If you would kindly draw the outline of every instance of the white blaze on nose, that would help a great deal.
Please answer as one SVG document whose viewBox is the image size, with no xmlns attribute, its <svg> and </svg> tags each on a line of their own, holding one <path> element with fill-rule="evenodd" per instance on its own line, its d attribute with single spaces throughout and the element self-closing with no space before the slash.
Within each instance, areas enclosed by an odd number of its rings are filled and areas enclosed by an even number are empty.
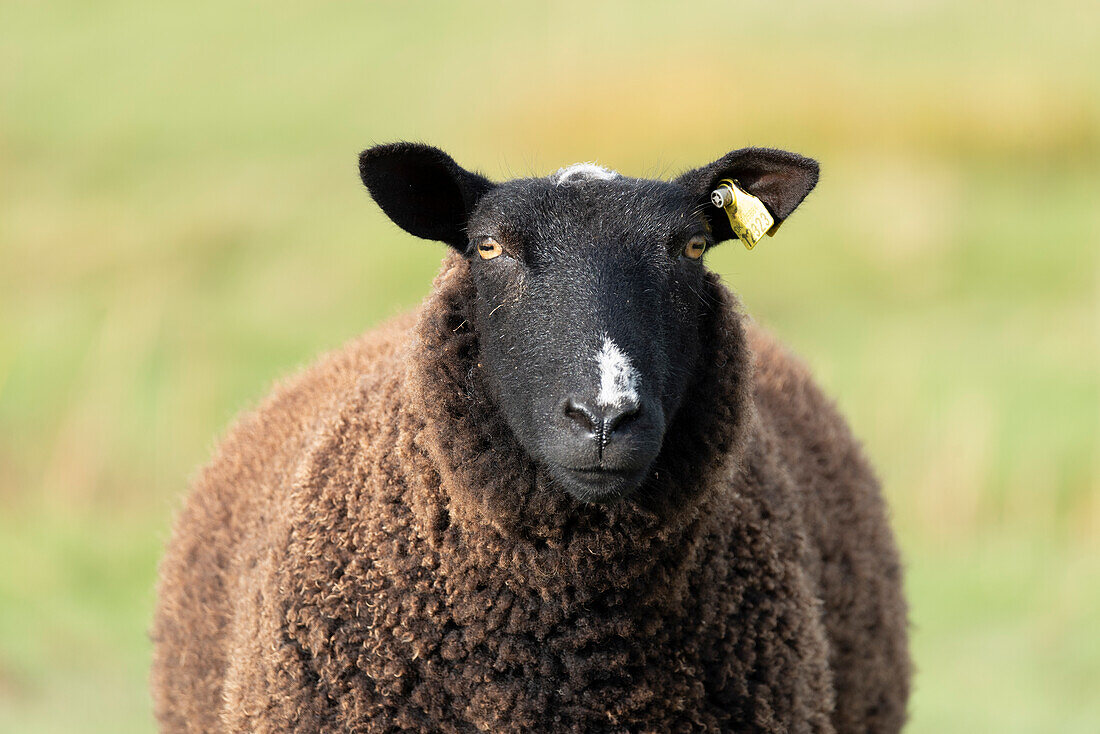
<svg viewBox="0 0 1100 734">
<path fill-rule="evenodd" d="M 605 336 L 600 350 L 595 357 L 600 369 L 600 391 L 596 401 L 601 407 L 618 406 L 628 402 L 637 403 L 638 375 L 627 355 L 621 351 L 609 337 Z"/>
</svg>

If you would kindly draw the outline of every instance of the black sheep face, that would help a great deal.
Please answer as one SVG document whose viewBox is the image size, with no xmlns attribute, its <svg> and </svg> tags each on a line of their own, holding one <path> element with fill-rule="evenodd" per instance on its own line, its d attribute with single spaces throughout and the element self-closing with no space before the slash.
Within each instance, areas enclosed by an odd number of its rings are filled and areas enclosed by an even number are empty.
<svg viewBox="0 0 1100 734">
<path fill-rule="evenodd" d="M 571 165 L 546 178 L 518 179 L 497 184 L 464 169 L 438 148 L 399 142 L 367 149 L 360 157 L 360 173 L 372 196 L 395 223 L 416 236 L 445 242 L 467 256 L 477 289 L 476 314 L 481 363 L 490 395 L 524 449 L 567 491 L 583 501 L 607 502 L 628 496 L 644 481 L 661 448 L 667 428 L 708 354 L 699 332 L 705 312 L 703 251 L 734 236 L 724 212 L 710 204 L 710 194 L 722 179 L 731 179 L 763 201 L 778 223 L 787 217 L 817 183 L 817 163 L 794 154 L 768 149 L 742 149 L 669 182 L 625 177 L 591 164 Z"/>
</svg>

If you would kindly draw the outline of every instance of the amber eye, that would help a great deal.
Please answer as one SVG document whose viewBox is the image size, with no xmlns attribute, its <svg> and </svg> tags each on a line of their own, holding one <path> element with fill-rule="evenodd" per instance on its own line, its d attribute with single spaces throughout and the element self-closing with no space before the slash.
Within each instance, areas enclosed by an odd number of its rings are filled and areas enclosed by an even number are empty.
<svg viewBox="0 0 1100 734">
<path fill-rule="evenodd" d="M 684 251 L 684 256 L 690 259 L 700 259 L 706 248 L 706 238 L 700 235 L 698 235 L 691 238 L 686 245 Z"/>
<path fill-rule="evenodd" d="M 481 258 L 486 260 L 490 260 L 495 258 L 502 254 L 503 250 L 500 244 L 496 241 L 492 239 L 486 239 L 477 245 L 478 252 Z"/>
</svg>

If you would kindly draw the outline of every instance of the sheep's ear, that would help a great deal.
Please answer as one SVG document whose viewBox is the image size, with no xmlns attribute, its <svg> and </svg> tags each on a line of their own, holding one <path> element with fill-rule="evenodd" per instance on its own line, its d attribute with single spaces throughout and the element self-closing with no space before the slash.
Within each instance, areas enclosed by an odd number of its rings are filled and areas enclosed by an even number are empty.
<svg viewBox="0 0 1100 734">
<path fill-rule="evenodd" d="M 728 218 L 724 212 L 710 203 L 710 195 L 723 179 L 732 179 L 742 188 L 760 199 L 775 218 L 777 226 L 791 214 L 816 185 L 819 174 L 819 165 L 815 160 L 787 151 L 763 148 L 744 148 L 729 153 L 711 164 L 689 171 L 674 181 L 686 188 L 703 208 L 711 224 L 713 234 L 718 242 L 734 237 Z"/>
<path fill-rule="evenodd" d="M 465 170 L 440 149 L 422 144 L 400 142 L 372 147 L 362 152 L 359 159 L 360 176 L 373 198 L 392 221 L 409 233 L 422 238 L 444 242 L 465 253 L 468 246 L 466 228 L 467 219 L 481 197 L 495 185 L 476 173 Z"/>
</svg>

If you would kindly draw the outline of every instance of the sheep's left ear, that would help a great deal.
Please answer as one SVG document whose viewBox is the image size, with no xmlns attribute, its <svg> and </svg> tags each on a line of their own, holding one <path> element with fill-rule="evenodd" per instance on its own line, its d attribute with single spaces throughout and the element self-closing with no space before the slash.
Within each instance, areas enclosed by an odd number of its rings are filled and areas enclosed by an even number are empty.
<svg viewBox="0 0 1100 734">
<path fill-rule="evenodd" d="M 462 252 L 467 250 L 468 244 L 466 228 L 467 220 L 482 196 L 494 186 L 489 180 L 460 166 L 442 150 L 424 144 L 401 142 L 372 147 L 362 152 L 359 159 L 360 175 L 370 194 L 392 221 L 409 233 L 422 238 L 444 242 Z"/>
<path fill-rule="evenodd" d="M 711 224 L 713 235 L 718 242 L 735 237 L 725 212 L 709 203 L 711 194 L 722 179 L 732 179 L 742 188 L 760 199 L 774 217 L 777 225 L 787 218 L 811 191 L 818 181 L 819 165 L 815 160 L 787 151 L 763 148 L 744 148 L 729 153 L 711 164 L 687 172 L 673 181 L 687 189 L 702 207 Z"/>
</svg>

